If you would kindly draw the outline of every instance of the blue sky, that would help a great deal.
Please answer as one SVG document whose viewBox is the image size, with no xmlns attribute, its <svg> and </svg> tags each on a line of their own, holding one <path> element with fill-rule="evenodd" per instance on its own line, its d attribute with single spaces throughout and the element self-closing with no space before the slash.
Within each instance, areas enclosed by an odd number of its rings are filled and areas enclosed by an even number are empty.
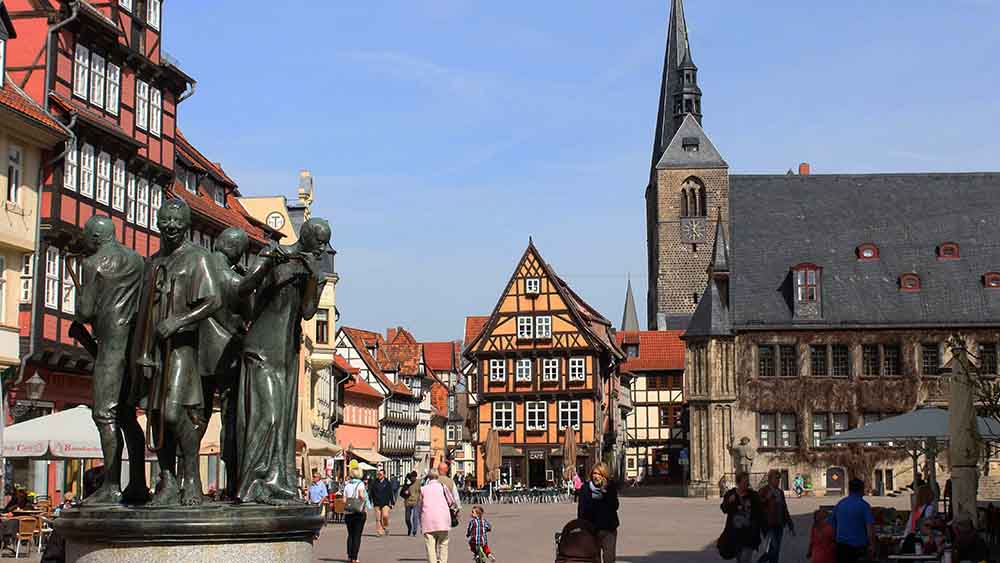
<svg viewBox="0 0 1000 563">
<path fill-rule="evenodd" d="M 615 323 L 620 322 L 626 278 L 631 273 L 640 312 L 646 310 L 644 201 L 665 39 L 669 0 L 565 0 L 488 2 L 467 0 L 343 1 L 171 0 L 164 5 L 164 46 L 199 83 L 197 93 L 181 105 L 179 122 L 187 137 L 238 180 L 244 195 L 294 194 L 298 169 L 309 168 L 317 180 L 315 214 L 332 220 L 340 280 L 337 299 L 343 323 L 378 330 L 401 323 L 423 340 L 461 338 L 466 314 L 488 314 L 531 236 L 547 261 L 586 299 Z M 686 0 L 686 14 L 701 86 L 706 129 L 735 172 L 779 173 L 808 160 L 815 172 L 998 170 L 1000 118 L 1000 1 L 984 0 L 847 0 L 836 2 L 789 0 Z"/>
</svg>

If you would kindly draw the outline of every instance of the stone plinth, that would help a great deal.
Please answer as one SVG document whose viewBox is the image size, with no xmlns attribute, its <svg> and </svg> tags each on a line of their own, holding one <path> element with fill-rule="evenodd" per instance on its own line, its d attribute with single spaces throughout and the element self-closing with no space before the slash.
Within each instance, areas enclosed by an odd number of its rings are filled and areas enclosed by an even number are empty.
<svg viewBox="0 0 1000 563">
<path fill-rule="evenodd" d="M 313 561 L 313 539 L 324 523 L 318 507 L 299 505 L 283 507 L 211 503 L 200 507 L 190 508 L 180 507 L 158 508 L 134 507 L 85 507 L 67 510 L 56 520 L 55 528 L 67 541 L 67 560 L 83 563 L 193 563 L 227 561 L 246 563 L 282 562 L 309 563 Z"/>
</svg>

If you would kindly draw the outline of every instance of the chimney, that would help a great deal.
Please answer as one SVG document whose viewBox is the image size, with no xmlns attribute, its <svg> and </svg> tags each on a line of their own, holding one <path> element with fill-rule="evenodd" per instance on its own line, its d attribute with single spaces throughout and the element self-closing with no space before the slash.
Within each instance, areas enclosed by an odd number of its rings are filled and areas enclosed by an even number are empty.
<svg viewBox="0 0 1000 563">
<path fill-rule="evenodd" d="M 810 175 L 810 164 L 807 162 L 803 162 L 799 164 L 798 173 L 801 176 L 806 176 Z"/>
</svg>

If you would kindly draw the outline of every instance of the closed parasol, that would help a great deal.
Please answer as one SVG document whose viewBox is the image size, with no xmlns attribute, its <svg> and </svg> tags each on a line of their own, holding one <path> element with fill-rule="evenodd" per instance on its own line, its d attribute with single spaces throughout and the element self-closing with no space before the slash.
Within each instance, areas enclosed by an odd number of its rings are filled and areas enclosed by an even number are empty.
<svg viewBox="0 0 1000 563">
<path fill-rule="evenodd" d="M 499 480 L 499 471 L 502 460 L 501 455 L 501 446 L 498 431 L 492 428 L 487 435 L 486 441 L 484 445 L 485 462 L 486 478 L 487 482 L 494 482 Z"/>
<path fill-rule="evenodd" d="M 575 432 L 572 426 L 567 426 L 566 430 L 564 447 L 563 452 L 564 478 L 568 480 L 572 479 L 576 471 L 577 446 Z"/>
</svg>

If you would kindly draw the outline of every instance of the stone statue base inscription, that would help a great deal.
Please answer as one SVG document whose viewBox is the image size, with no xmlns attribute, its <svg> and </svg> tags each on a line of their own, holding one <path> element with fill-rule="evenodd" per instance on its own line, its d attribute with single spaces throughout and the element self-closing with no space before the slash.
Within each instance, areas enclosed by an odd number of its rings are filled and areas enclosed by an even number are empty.
<svg viewBox="0 0 1000 563">
<path fill-rule="evenodd" d="M 260 505 L 234 505 L 222 503 L 213 503 L 196 508 L 179 507 L 159 508 L 113 506 L 65 510 L 56 522 L 56 530 L 66 538 L 67 561 L 86 563 L 193 563 L 227 561 L 246 563 L 270 562 L 313 563 L 313 539 L 322 527 L 323 519 L 318 507 L 303 505 L 279 507 Z"/>
</svg>

